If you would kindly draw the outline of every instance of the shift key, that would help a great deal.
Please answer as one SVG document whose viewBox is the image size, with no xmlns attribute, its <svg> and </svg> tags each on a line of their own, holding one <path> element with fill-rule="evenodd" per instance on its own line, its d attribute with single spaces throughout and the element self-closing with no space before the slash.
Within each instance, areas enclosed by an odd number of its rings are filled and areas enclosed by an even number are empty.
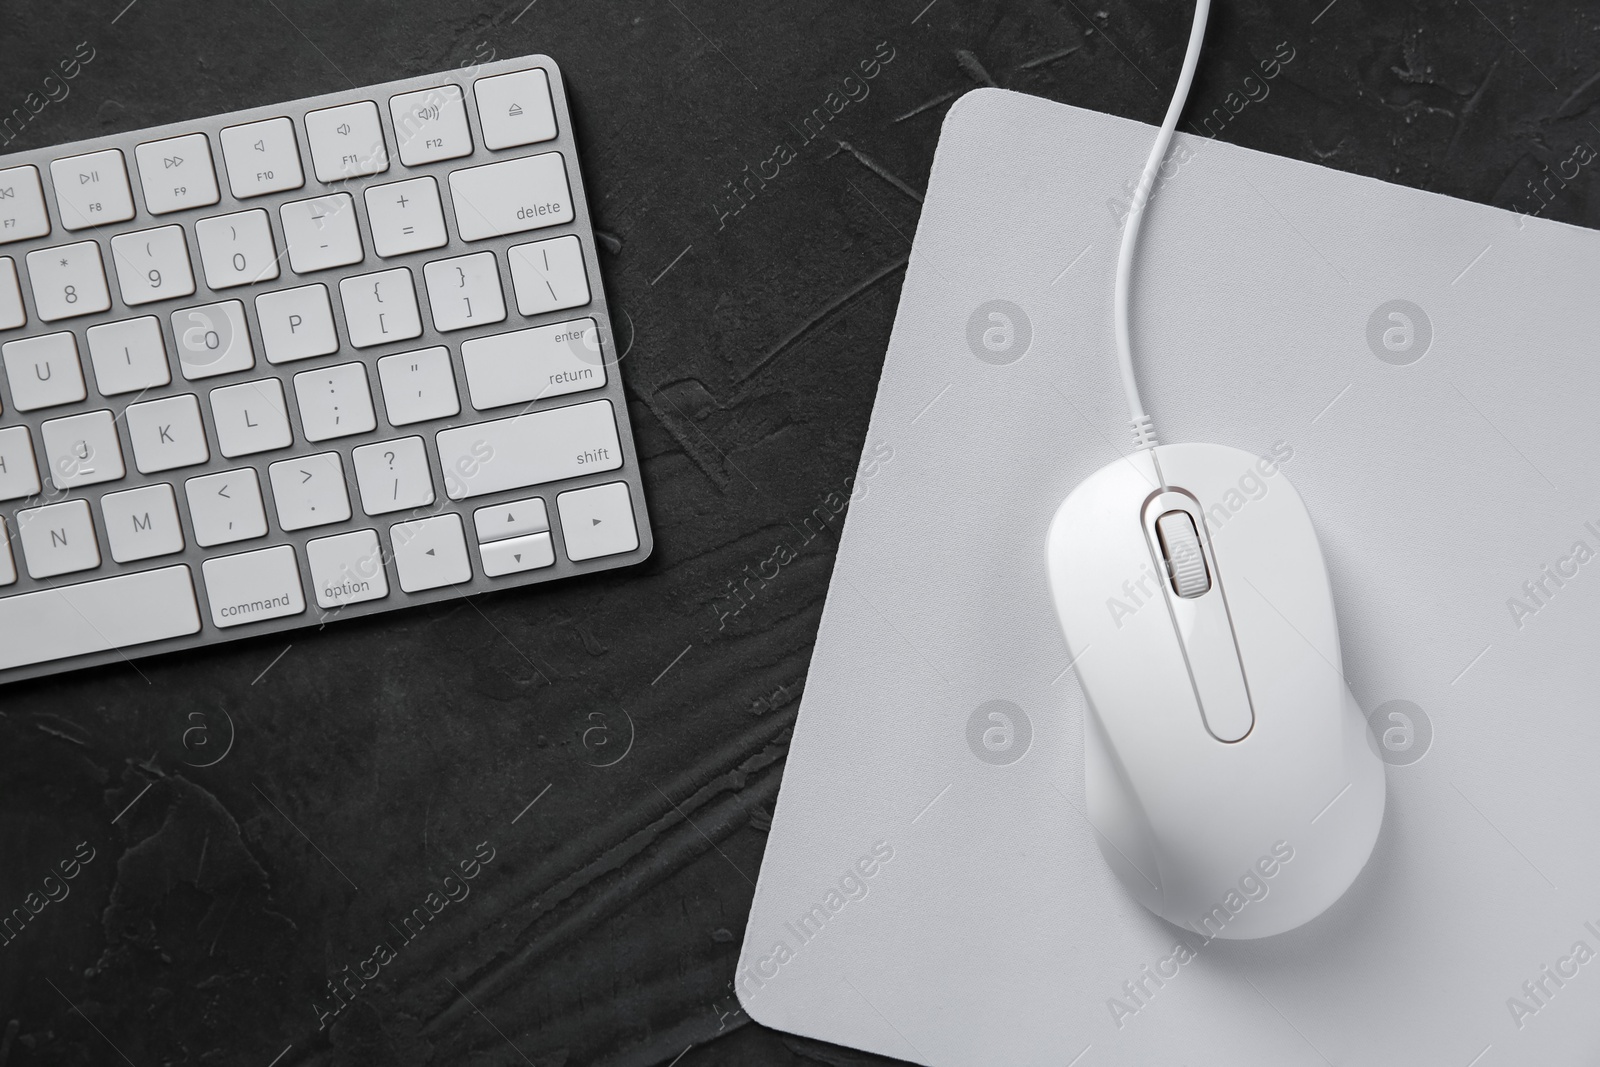
<svg viewBox="0 0 1600 1067">
<path fill-rule="evenodd" d="M 622 467 L 622 455 L 611 401 L 599 400 L 440 431 L 436 436 L 447 495 L 456 500 L 571 478 L 584 474 L 614 470 Z"/>
</svg>

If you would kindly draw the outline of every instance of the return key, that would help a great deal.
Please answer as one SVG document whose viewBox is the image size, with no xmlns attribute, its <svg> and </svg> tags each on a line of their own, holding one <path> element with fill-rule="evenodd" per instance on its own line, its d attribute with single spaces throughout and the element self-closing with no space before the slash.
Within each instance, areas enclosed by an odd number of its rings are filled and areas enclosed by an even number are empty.
<svg viewBox="0 0 1600 1067">
<path fill-rule="evenodd" d="M 462 357 L 473 407 L 479 410 L 549 398 L 600 387 L 607 382 L 605 359 L 599 331 L 593 318 L 580 319 L 467 341 L 462 344 Z"/>
</svg>

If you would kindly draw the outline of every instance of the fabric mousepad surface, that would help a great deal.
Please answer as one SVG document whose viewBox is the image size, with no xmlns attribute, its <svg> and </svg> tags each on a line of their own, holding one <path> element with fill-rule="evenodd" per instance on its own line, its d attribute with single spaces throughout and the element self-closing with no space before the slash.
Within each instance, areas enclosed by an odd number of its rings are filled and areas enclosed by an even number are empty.
<svg viewBox="0 0 1600 1067">
<path fill-rule="evenodd" d="M 1207 940 L 1144 912 L 1105 865 L 1083 811 L 1083 699 L 1047 591 L 1044 535 L 1068 491 L 1129 448 L 1112 331 L 1111 286 L 1126 201 L 1155 133 L 1149 126 L 999 90 L 977 90 L 951 109 L 936 156 L 734 984 L 752 1018 L 777 1028 L 926 1064 L 1559 1064 L 1595 1062 L 1600 1045 L 1600 725 L 1594 698 L 1600 627 L 1599 359 L 1599 234 L 1180 134 L 1142 234 L 1132 306 L 1141 383 L 1164 440 L 1227 444 L 1265 457 L 1221 503 L 1245 509 L 1287 477 L 1306 500 L 1330 569 L 1350 687 L 1384 743 L 1389 809 L 1371 862 L 1338 904 L 1302 929 L 1255 942 Z"/>
</svg>

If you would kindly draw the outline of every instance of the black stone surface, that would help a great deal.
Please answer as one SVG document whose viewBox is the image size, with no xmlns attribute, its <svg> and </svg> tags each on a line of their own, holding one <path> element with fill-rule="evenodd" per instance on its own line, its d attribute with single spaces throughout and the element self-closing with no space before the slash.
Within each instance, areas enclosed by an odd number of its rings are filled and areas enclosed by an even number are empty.
<svg viewBox="0 0 1600 1067">
<path fill-rule="evenodd" d="M 623 365 L 656 528 L 656 556 L 633 571 L 107 669 L 0 689 L 0 914 L 22 905 L 64 861 L 78 875 L 0 953 L 0 1067 L 40 1064 L 681 1064 L 862 1064 L 888 1061 L 763 1029 L 740 1013 L 729 986 L 844 515 L 835 507 L 859 454 L 941 118 L 954 96 L 988 83 L 1153 122 L 1163 114 L 1187 33 L 1190 6 L 1167 0 L 815 0 L 543 0 L 490 3 L 135 0 L 17 4 L 0 6 L 0 119 L 15 150 L 447 69 L 469 59 L 546 52 L 566 71 L 609 292 L 634 338 Z M 1600 225 L 1593 169 L 1564 184 L 1542 182 L 1580 144 L 1600 147 L 1600 10 L 1593 4 L 1220 0 L 1189 115 L 1212 114 L 1282 42 L 1295 52 L 1266 97 L 1231 113 L 1219 136 L 1254 148 L 1503 207 L 1521 206 L 1572 223 Z M 336 1013 L 329 987 L 369 961 L 382 941 L 394 957 Z M 731 589 L 780 551 L 794 554 L 741 608 Z M 64 86 L 46 81 L 85 41 L 93 55 Z M 60 96 L 32 114 L 28 94 Z"/>
</svg>

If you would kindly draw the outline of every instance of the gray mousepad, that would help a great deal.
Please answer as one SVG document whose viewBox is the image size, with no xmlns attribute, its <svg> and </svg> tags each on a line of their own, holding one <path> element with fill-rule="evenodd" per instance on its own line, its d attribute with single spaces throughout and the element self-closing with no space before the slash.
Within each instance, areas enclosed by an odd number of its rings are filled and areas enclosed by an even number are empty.
<svg viewBox="0 0 1600 1067">
<path fill-rule="evenodd" d="M 1133 304 L 1144 397 L 1167 441 L 1208 441 L 1273 455 L 1306 500 L 1331 569 L 1349 682 L 1385 740 L 1390 804 L 1372 861 L 1343 900 L 1307 927 L 1259 942 L 1205 942 L 1144 912 L 1106 869 L 1082 810 L 1082 699 L 1047 593 L 1043 539 L 1053 511 L 1078 482 L 1128 449 L 1111 326 L 1111 283 L 1126 197 L 1155 133 L 1150 126 L 987 88 L 963 97 L 945 121 L 734 984 L 752 1017 L 774 1027 L 927 1064 L 1497 1064 L 1594 1062 L 1600 1045 L 1600 731 L 1594 666 L 1600 643 L 1600 282 L 1600 234 L 1180 134 L 1143 233 Z M 1271 485 L 1241 484 L 1240 507 Z"/>
</svg>

